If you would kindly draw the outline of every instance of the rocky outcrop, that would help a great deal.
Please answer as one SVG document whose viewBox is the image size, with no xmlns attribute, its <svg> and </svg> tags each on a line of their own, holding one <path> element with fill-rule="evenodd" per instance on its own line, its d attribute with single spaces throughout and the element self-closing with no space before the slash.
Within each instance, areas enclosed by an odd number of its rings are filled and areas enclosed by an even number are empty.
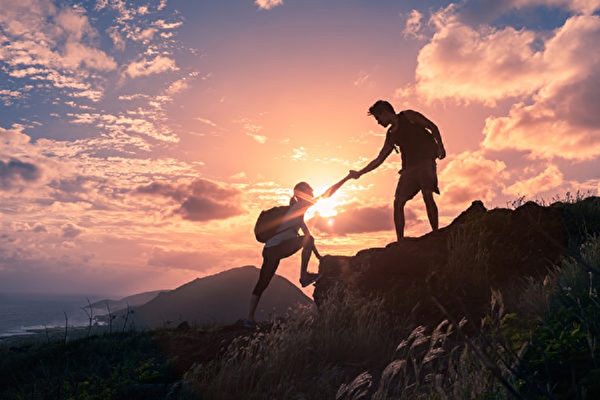
<svg viewBox="0 0 600 400">
<path fill-rule="evenodd" d="M 515 209 L 486 209 L 482 202 L 476 201 L 448 226 L 417 238 L 406 238 L 399 242 L 391 243 L 385 247 L 362 250 L 352 257 L 325 256 L 318 267 L 322 278 L 317 282 L 313 297 L 318 305 L 322 305 L 326 297 L 337 293 L 332 289 L 337 286 L 350 290 L 360 296 L 383 296 L 394 313 L 412 309 L 421 318 L 435 322 L 440 316 L 440 309 L 433 302 L 434 298 L 455 315 L 480 316 L 490 301 L 491 289 L 502 291 L 507 306 L 518 301 L 518 289 L 527 277 L 542 278 L 586 235 L 600 232 L 599 197 L 592 197 L 573 203 L 555 203 L 547 207 L 529 201 Z M 586 232 L 580 232 L 582 226 L 586 227 Z"/>
</svg>

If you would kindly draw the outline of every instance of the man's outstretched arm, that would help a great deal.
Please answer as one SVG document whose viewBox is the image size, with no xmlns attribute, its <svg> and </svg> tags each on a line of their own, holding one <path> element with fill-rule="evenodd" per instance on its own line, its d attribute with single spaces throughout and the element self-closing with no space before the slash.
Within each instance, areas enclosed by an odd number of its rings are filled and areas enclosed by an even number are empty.
<svg viewBox="0 0 600 400">
<path fill-rule="evenodd" d="M 405 113 L 407 117 L 410 121 L 423 127 L 430 131 L 438 146 L 438 158 L 443 159 L 446 155 L 445 149 L 442 140 L 441 135 L 437 126 L 432 121 L 427 118 L 422 114 L 416 111 L 410 110 L 406 110 Z"/>
<path fill-rule="evenodd" d="M 390 154 L 393 150 L 393 144 L 386 142 L 380 151 L 377 157 L 374 159 L 362 169 L 358 171 L 350 171 L 349 176 L 352 178 L 357 179 L 361 176 L 375 169 L 381 165 Z"/>
</svg>

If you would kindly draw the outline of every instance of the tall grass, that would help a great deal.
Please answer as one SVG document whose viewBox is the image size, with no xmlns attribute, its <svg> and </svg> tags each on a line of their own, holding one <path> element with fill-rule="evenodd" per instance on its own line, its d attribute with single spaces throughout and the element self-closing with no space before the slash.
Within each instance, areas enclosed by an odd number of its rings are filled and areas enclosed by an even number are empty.
<svg viewBox="0 0 600 400">
<path fill-rule="evenodd" d="M 394 323 L 394 318 L 384 313 L 380 299 L 358 299 L 339 288 L 330 293 L 321 308 L 321 312 L 317 313 L 308 308 L 300 309 L 284 321 L 275 322 L 269 331 L 257 331 L 254 335 L 234 341 L 226 351 L 224 357 L 208 365 L 198 366 L 187 374 L 185 381 L 206 399 L 240 399 L 289 398 L 322 399 L 324 394 L 335 395 L 338 387 L 354 373 L 369 368 L 384 368 L 398 343 L 395 337 L 401 337 L 396 333 L 402 324 Z"/>
<path fill-rule="evenodd" d="M 338 289 L 328 297 L 318 314 L 303 308 L 283 322 L 276 322 L 270 330 L 260 331 L 246 338 L 239 338 L 230 345 L 222 358 L 206 365 L 198 364 L 187 373 L 184 380 L 187 393 L 193 393 L 203 399 L 366 399 L 438 399 L 479 398 L 500 399 L 509 398 L 506 390 L 494 378 L 493 374 L 483 368 L 472 350 L 466 347 L 457 333 L 457 326 L 445 320 L 432 329 L 420 325 L 410 331 L 405 322 L 385 313 L 381 299 L 362 300 Z M 460 328 L 467 322 L 463 319 L 457 324 Z"/>
<path fill-rule="evenodd" d="M 488 312 L 477 333 L 465 334 L 464 319 L 459 322 L 451 315 L 435 327 L 416 326 L 407 331 L 407 316 L 401 321 L 386 313 L 381 299 L 359 299 L 340 290 L 333 291 L 318 314 L 307 309 L 300 310 L 286 320 L 274 323 L 272 328 L 233 342 L 225 352 L 225 356 L 210 364 L 198 365 L 186 374 L 184 381 L 188 388 L 205 399 L 329 399 L 347 400 L 370 399 L 509 399 L 598 398 L 600 370 L 600 301 L 597 296 L 600 283 L 600 238 L 594 235 L 579 247 L 579 258 L 567 258 L 542 281 L 527 280 L 517 307 L 507 310 L 501 292 L 492 290 Z"/>
</svg>

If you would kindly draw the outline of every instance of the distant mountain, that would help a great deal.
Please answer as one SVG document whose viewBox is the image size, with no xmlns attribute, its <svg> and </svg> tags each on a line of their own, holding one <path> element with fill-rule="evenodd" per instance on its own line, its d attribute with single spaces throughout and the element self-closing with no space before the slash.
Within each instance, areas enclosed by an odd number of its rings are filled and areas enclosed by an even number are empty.
<svg viewBox="0 0 600 400">
<path fill-rule="evenodd" d="M 126 309 L 127 305 L 134 307 L 140 306 L 148 302 L 156 297 L 161 293 L 169 291 L 167 290 L 158 290 L 154 291 L 150 291 L 136 294 L 125 297 L 119 300 L 105 299 L 91 303 L 91 306 L 95 314 L 107 314 L 107 304 L 109 307 L 111 312 L 115 312 L 121 310 Z M 89 308 L 88 304 L 85 308 Z"/>
<path fill-rule="evenodd" d="M 253 266 L 246 266 L 232 269 L 213 275 L 196 279 L 170 291 L 161 293 L 155 298 L 147 303 L 135 308 L 134 312 L 129 319 L 139 328 L 153 328 L 165 326 L 173 326 L 182 321 L 188 321 L 191 325 L 222 324 L 230 324 L 247 315 L 249 299 L 253 288 L 258 278 L 259 269 Z M 299 305 L 312 305 L 313 301 L 298 288 L 285 278 L 275 275 L 262 297 L 255 316 L 259 320 L 267 319 L 271 316 L 281 316 L 291 307 Z M 121 315 L 116 320 L 122 320 Z"/>
</svg>

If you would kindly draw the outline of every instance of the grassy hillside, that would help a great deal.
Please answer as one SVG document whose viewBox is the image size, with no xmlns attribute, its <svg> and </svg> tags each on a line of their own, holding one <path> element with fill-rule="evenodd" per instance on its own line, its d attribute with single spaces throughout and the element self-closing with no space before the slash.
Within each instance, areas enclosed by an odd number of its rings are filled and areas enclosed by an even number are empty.
<svg viewBox="0 0 600 400">
<path fill-rule="evenodd" d="M 446 246 L 443 266 L 454 273 L 442 279 L 425 279 L 421 285 L 410 285 L 390 298 L 389 286 L 379 291 L 348 290 L 351 279 L 323 290 L 318 313 L 313 307 L 301 307 L 286 317 L 250 331 L 234 325 L 202 330 L 183 326 L 179 329 L 101 335 L 68 343 L 54 343 L 0 350 L 0 398 L 147 399 L 414 399 L 600 399 L 600 350 L 597 344 L 600 338 L 600 235 L 600 198 L 552 205 L 560 208 L 562 242 L 554 245 L 564 253 L 541 269 L 508 265 L 503 268 L 519 271 L 502 288 L 491 285 L 490 271 L 502 267 L 498 262 L 488 263 L 486 248 L 466 239 L 477 225 L 471 225 L 463 237 L 453 236 Z M 465 319 L 460 307 L 444 300 L 454 284 L 458 295 L 477 289 L 477 312 Z M 491 210 L 491 228 L 483 237 L 483 242 L 502 250 L 506 242 L 486 235 L 496 230 L 504 232 L 512 225 L 499 223 L 498 215 L 515 216 L 512 212 Z M 421 304 L 436 308 L 436 313 L 424 313 Z M 487 292 L 484 306 L 479 301 L 479 292 Z M 538 249 L 521 246 L 529 256 Z M 529 243 L 537 243 L 537 236 L 528 234 Z M 505 259 L 514 260 L 518 254 L 509 254 Z M 346 269 L 352 262 L 335 265 Z M 473 257 L 481 264 L 471 265 Z M 392 246 L 391 252 L 401 251 Z"/>
</svg>

